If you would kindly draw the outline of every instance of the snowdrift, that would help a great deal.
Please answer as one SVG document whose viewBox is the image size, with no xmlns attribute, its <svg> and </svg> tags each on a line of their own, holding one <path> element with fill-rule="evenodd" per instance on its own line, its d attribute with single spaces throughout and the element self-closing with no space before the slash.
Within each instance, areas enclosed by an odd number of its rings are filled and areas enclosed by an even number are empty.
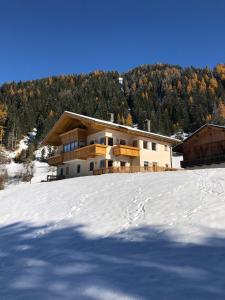
<svg viewBox="0 0 225 300">
<path fill-rule="evenodd" d="M 0 192 L 0 287 L 0 299 L 149 299 L 225 299 L 225 169 L 214 169 L 142 174 L 115 174 L 71 179 L 48 183 L 38 183 L 18 185 Z"/>
</svg>

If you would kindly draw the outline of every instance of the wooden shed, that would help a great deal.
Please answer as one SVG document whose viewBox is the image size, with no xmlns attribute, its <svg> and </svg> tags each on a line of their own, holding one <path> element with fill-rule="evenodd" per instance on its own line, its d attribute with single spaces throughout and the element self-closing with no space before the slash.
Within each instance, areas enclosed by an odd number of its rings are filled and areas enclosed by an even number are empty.
<svg viewBox="0 0 225 300">
<path fill-rule="evenodd" d="M 183 161 L 181 161 L 181 167 L 184 168 L 199 166 L 207 165 L 225 163 L 225 126 L 221 126 L 212 124 L 206 124 L 200 128 L 191 135 L 181 143 L 174 147 L 173 152 L 183 153 Z"/>
</svg>

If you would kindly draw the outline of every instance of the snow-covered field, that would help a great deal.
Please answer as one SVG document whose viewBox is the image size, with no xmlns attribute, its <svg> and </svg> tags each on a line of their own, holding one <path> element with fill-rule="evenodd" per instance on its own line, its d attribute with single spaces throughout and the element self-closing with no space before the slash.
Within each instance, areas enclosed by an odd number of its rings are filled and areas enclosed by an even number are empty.
<svg viewBox="0 0 225 300">
<path fill-rule="evenodd" d="M 120 299 L 225 299 L 225 169 L 216 169 L 140 174 L 114 174 L 72 179 L 49 183 L 38 183 L 36 179 L 32 184 L 21 184 L 8 188 L 0 193 L 0 299 L 83 299 L 87 300 Z"/>
</svg>

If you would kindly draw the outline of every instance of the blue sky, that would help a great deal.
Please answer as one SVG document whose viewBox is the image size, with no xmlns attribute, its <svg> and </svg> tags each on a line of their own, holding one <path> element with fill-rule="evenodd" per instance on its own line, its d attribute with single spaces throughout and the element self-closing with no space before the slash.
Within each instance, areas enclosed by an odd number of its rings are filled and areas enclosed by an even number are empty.
<svg viewBox="0 0 225 300">
<path fill-rule="evenodd" d="M 140 64 L 153 64 L 158 62 L 183 65 L 204 66 L 212 67 L 218 63 L 225 63 L 225 0 L 139 0 L 135 1 L 130 0 L 35 0 L 0 0 L 1 17 L 0 22 L 0 82 L 26 80 L 44 77 L 52 75 L 88 72 L 98 69 L 125 71 Z"/>
</svg>

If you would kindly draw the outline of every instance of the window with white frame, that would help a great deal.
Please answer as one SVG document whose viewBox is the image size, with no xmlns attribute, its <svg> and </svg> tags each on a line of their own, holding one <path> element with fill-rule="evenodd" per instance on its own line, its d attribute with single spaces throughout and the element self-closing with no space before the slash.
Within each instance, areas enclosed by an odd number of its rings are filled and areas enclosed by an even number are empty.
<svg viewBox="0 0 225 300">
<path fill-rule="evenodd" d="M 149 161 L 144 161 L 144 170 L 148 170 L 149 165 Z"/>
<path fill-rule="evenodd" d="M 120 161 L 120 165 L 121 167 L 125 167 L 126 166 L 126 162 L 122 161 Z"/>
<path fill-rule="evenodd" d="M 148 149 L 148 141 L 143 141 L 143 149 Z"/>
<path fill-rule="evenodd" d="M 157 151 L 157 144 L 153 142 L 152 143 L 152 151 Z"/>
</svg>

